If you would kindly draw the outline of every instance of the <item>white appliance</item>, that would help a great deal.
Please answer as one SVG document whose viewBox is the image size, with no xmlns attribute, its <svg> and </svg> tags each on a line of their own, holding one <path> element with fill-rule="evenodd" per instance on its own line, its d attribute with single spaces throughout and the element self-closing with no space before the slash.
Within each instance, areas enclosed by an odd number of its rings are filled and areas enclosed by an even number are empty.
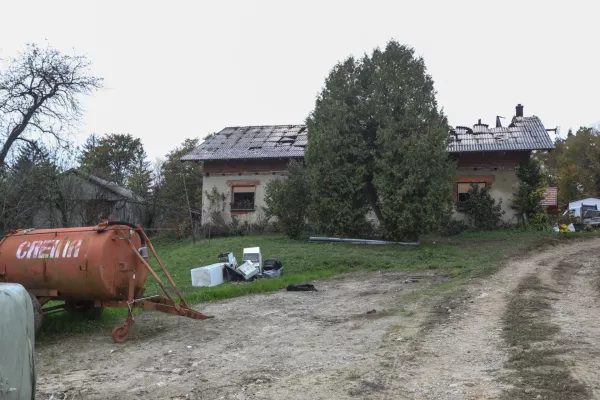
<svg viewBox="0 0 600 400">
<path fill-rule="evenodd" d="M 219 254 L 218 258 L 218 262 L 223 263 L 229 263 L 230 266 L 234 268 L 238 268 L 238 264 L 236 258 L 232 255 L 234 254 L 230 252 L 228 253 L 223 253 Z"/>
<path fill-rule="evenodd" d="M 259 247 L 253 247 L 249 248 L 243 248 L 243 262 L 251 262 L 258 270 L 258 274 L 262 274 L 263 270 L 262 255 Z"/>
<path fill-rule="evenodd" d="M 250 261 L 246 261 L 236 269 L 243 275 L 244 279 L 248 280 L 254 276 L 259 274 L 259 270 L 257 266 L 255 265 Z"/>
<path fill-rule="evenodd" d="M 224 263 L 216 263 L 204 267 L 196 268 L 191 270 L 191 274 L 192 286 L 199 287 L 211 287 L 216 286 L 223 283 L 224 279 L 223 274 Z"/>
</svg>

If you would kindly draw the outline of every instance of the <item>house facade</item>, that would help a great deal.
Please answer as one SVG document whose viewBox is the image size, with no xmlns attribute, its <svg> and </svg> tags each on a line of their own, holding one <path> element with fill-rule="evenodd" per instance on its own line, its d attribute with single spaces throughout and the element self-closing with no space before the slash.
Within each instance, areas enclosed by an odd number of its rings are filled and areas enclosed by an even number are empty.
<svg viewBox="0 0 600 400">
<path fill-rule="evenodd" d="M 524 116 L 524 107 L 520 104 L 515 107 L 515 115 L 508 126 L 503 126 L 497 116 L 495 127 L 491 128 L 480 121 L 471 127 L 458 126 L 450 131 L 451 139 L 448 150 L 457 163 L 456 181 L 454 187 L 455 210 L 457 219 L 465 218 L 461 211 L 461 202 L 467 199 L 470 184 L 474 183 L 480 186 L 489 186 L 491 196 L 497 201 L 501 202 L 504 213 L 502 219 L 508 223 L 517 222 L 515 212 L 511 207 L 513 197 L 517 190 L 518 180 L 515 169 L 521 161 L 525 160 L 531 156 L 532 151 L 545 151 L 553 149 L 554 145 L 545 127 L 537 116 Z"/>
<path fill-rule="evenodd" d="M 207 138 L 197 149 L 183 157 L 182 161 L 203 161 L 203 221 L 210 219 L 213 212 L 220 212 L 228 223 L 234 218 L 252 223 L 264 218 L 265 188 L 270 181 L 284 177 L 287 163 L 292 159 L 302 160 L 308 141 L 306 125 L 278 125 L 274 126 L 229 127 Z M 513 195 L 516 191 L 518 182 L 515 169 L 521 161 L 530 157 L 532 151 L 551 150 L 554 146 L 548 133 L 538 116 L 523 116 L 523 106 L 518 105 L 514 116 L 508 126 L 502 126 L 498 117 L 494 128 L 480 122 L 471 127 L 459 126 L 451 130 L 448 152 L 456 161 L 457 169 L 454 187 L 455 212 L 458 219 L 465 218 L 461 212 L 461 205 L 467 198 L 470 185 L 489 186 L 491 195 L 502 204 L 504 222 L 516 222 L 515 212 L 511 207 Z"/>
<path fill-rule="evenodd" d="M 265 196 L 266 185 L 273 179 L 281 179 L 285 174 L 288 162 L 293 159 L 302 160 L 308 142 L 307 131 L 305 125 L 274 125 L 270 126 L 228 127 L 206 139 L 201 145 L 192 152 L 183 157 L 181 161 L 203 161 L 203 199 L 202 218 L 203 222 L 211 219 L 215 213 L 220 213 L 228 223 L 234 218 L 241 222 L 255 223 L 264 218 Z"/>
</svg>

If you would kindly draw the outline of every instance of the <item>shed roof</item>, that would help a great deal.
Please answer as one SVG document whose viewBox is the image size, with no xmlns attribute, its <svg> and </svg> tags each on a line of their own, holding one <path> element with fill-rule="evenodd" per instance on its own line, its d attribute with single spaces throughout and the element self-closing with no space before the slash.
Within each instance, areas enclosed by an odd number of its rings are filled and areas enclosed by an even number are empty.
<svg viewBox="0 0 600 400">
<path fill-rule="evenodd" d="M 303 157 L 305 148 L 308 140 L 306 126 L 302 125 L 272 125 L 270 126 L 260 126 L 228 127 L 209 137 L 197 148 L 182 158 L 183 161 L 220 160 L 245 159 L 288 158 Z"/>
<path fill-rule="evenodd" d="M 125 199 L 133 201 L 139 202 L 143 201 L 143 198 L 137 195 L 132 191 L 126 188 L 121 186 L 114 182 L 111 182 L 97 176 L 90 174 L 84 172 L 76 169 L 72 169 L 67 172 L 74 174 L 82 179 L 86 179 L 91 182 Z"/>
<path fill-rule="evenodd" d="M 451 142 L 448 149 L 450 153 L 481 151 L 507 151 L 544 150 L 553 149 L 554 145 L 548 133 L 540 120 L 537 116 L 531 116 L 527 117 L 514 117 L 510 125 L 506 127 L 489 128 L 488 125 L 479 123 L 471 127 L 458 126 L 451 131 Z"/>
</svg>

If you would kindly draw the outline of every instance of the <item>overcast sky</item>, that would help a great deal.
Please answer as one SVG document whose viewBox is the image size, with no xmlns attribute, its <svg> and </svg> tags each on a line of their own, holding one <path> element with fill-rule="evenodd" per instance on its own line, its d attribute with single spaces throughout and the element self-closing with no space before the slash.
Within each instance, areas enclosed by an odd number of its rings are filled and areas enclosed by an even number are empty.
<svg viewBox="0 0 600 400">
<path fill-rule="evenodd" d="M 129 133 L 142 139 L 150 159 L 162 156 L 188 137 L 201 137 L 229 126 L 303 123 L 324 83 L 324 79 L 334 64 L 350 55 L 359 56 L 393 39 L 413 47 L 422 56 L 438 90 L 438 103 L 444 108 L 452 125 L 473 125 L 480 117 L 484 123 L 494 124 L 496 114 L 511 119 L 516 103 L 524 104 L 525 115 L 538 115 L 547 128 L 561 127 L 563 137 L 568 129 L 600 122 L 600 1 L 414 1 L 159 1 L 3 1 L 0 29 L 0 57 L 7 58 L 19 51 L 25 43 L 49 44 L 66 52 L 88 55 L 96 75 L 105 79 L 105 88 L 85 101 L 86 113 L 76 138 L 81 143 L 89 133 Z"/>
</svg>

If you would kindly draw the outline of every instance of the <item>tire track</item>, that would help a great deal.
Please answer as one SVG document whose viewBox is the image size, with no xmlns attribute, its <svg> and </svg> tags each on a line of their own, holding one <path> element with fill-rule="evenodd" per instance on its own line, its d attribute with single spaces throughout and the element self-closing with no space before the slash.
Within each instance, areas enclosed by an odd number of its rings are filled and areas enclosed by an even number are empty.
<svg viewBox="0 0 600 400">
<path fill-rule="evenodd" d="M 568 270 L 561 270 L 559 260 L 567 259 L 577 272 L 581 268 L 572 255 L 590 254 L 590 261 L 600 253 L 600 240 L 595 239 L 568 243 L 540 250 L 537 254 L 513 261 L 496 274 L 464 288 L 466 305 L 449 311 L 451 316 L 446 324 L 428 326 L 410 343 L 401 342 L 386 352 L 388 363 L 386 387 L 379 398 L 390 399 L 537 399 L 586 399 L 596 395 L 597 372 L 600 367 L 593 338 L 600 338 L 600 322 L 590 323 L 590 319 L 600 320 L 598 301 L 600 293 L 597 289 L 600 278 L 600 269 L 587 268 L 590 275 L 596 273 L 595 277 L 575 274 Z M 585 293 L 581 292 L 580 286 L 585 286 Z"/>
</svg>

